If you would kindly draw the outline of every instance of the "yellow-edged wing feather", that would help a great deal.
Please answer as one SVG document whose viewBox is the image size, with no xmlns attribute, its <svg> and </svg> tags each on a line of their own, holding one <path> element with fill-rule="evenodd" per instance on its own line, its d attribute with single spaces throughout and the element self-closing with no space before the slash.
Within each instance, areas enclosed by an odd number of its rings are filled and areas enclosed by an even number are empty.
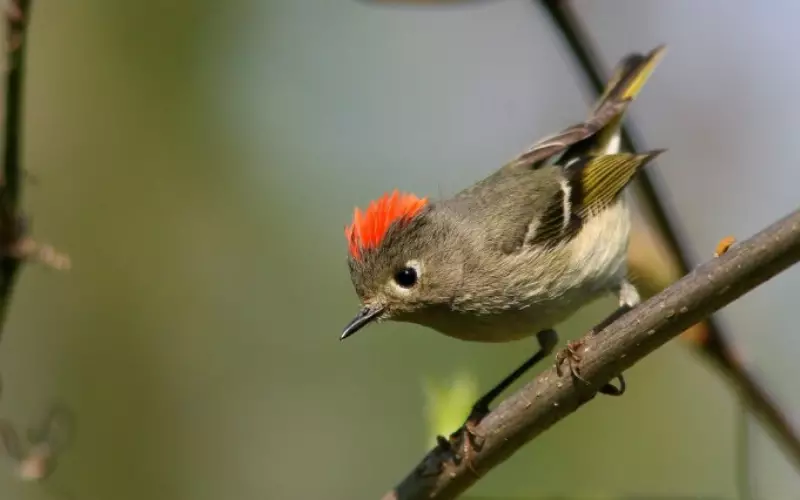
<svg viewBox="0 0 800 500">
<path fill-rule="evenodd" d="M 588 216 L 607 207 L 616 201 L 622 191 L 641 168 L 665 150 L 656 150 L 640 154 L 622 153 L 593 157 L 589 158 L 575 174 L 572 181 L 573 189 L 578 189 L 580 193 L 580 199 L 575 200 L 578 206 L 573 209 L 581 217 Z"/>
<path fill-rule="evenodd" d="M 559 189 L 554 192 L 551 202 L 534 226 L 535 230 L 526 240 L 531 244 L 554 245 L 568 240 L 576 234 L 588 219 L 615 203 L 624 189 L 640 169 L 657 156 L 664 150 L 656 150 L 640 154 L 624 153 L 596 156 L 583 157 L 564 169 L 564 177 Z"/>
</svg>

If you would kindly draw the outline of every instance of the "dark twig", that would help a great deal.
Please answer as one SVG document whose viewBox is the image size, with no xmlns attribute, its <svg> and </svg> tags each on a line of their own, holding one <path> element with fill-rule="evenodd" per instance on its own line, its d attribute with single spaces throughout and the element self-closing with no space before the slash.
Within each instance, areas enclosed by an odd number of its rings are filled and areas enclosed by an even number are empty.
<svg viewBox="0 0 800 500">
<path fill-rule="evenodd" d="M 708 262 L 614 322 L 596 336 L 584 336 L 581 369 L 581 375 L 589 382 L 591 391 L 595 391 L 659 347 L 685 330 L 797 262 L 800 258 L 800 208 L 753 237 L 732 248 L 725 254 Z M 479 452 L 474 454 L 469 464 L 464 459 L 455 465 L 451 452 L 435 447 L 397 487 L 385 496 L 383 500 L 442 499 L 455 498 L 478 480 L 480 476 L 505 460 L 522 446 L 593 398 L 595 392 L 588 392 L 583 384 L 575 385 L 569 377 L 558 377 L 552 367 L 505 400 L 476 427 L 479 434 L 485 437 Z"/>
<path fill-rule="evenodd" d="M 789 423 L 779 406 L 751 374 L 738 361 L 719 325 L 712 317 L 704 321 L 707 335 L 693 338 L 693 344 L 703 357 L 713 363 L 730 381 L 747 407 L 760 418 L 765 427 L 780 444 L 792 460 L 795 466 L 800 469 L 800 435 Z M 571 53 L 593 92 L 599 96 L 606 82 L 599 67 L 598 58 L 588 37 L 585 33 L 571 8 L 569 0 L 540 0 L 541 4 L 551 17 L 568 45 Z M 637 184 L 652 215 L 652 223 L 658 228 L 670 251 L 676 258 L 681 274 L 686 274 L 691 268 L 687 253 L 679 238 L 675 223 L 670 218 L 649 172 L 642 171 Z M 628 124 L 622 127 L 622 146 L 631 151 L 641 151 L 641 140 Z"/>
<path fill-rule="evenodd" d="M 4 178 L 4 186 L 6 194 L 12 206 L 16 206 L 20 192 L 20 153 L 21 145 L 24 69 L 25 55 L 27 46 L 26 41 L 27 30 L 30 8 L 30 0 L 14 0 L 9 7 L 7 29 L 9 57 L 5 94 L 5 125 Z"/>
<path fill-rule="evenodd" d="M 30 9 L 30 0 L 14 0 L 6 7 L 8 64 L 6 72 L 4 119 L 4 149 L 2 186 L 0 186 L 0 237 L 3 251 L 0 262 L 0 333 L 4 323 L 13 288 L 20 265 L 20 258 L 17 248 L 23 233 L 18 208 L 21 193 L 20 156 L 21 144 L 24 71 L 27 31 Z"/>
<path fill-rule="evenodd" d="M 0 184 L 0 335 L 5 321 L 15 281 L 21 264 L 25 259 L 33 257 L 55 268 L 64 269 L 69 267 L 69 259 L 48 245 L 40 245 L 27 236 L 24 220 L 20 213 L 22 167 L 20 159 L 22 144 L 24 85 L 24 68 L 31 0 L 10 0 L 5 7 L 6 21 L 6 42 L 7 58 L 5 90 L 3 175 Z M 42 424 L 30 429 L 24 446 L 14 427 L 5 419 L 0 419 L 0 440 L 7 455 L 17 463 L 19 477 L 24 480 L 42 481 L 54 471 L 59 456 L 69 444 L 74 434 L 75 420 L 67 407 L 53 404 Z"/>
</svg>

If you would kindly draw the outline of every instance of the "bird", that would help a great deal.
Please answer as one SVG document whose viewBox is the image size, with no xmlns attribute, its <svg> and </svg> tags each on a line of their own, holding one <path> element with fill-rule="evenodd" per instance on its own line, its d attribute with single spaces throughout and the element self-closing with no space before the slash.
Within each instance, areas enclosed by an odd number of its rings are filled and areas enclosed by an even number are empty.
<svg viewBox="0 0 800 500">
<path fill-rule="evenodd" d="M 627 252 L 631 225 L 629 204 L 624 195 L 625 188 L 647 164 L 666 150 L 656 149 L 639 153 L 621 151 L 620 126 L 626 111 L 662 58 L 667 46 L 661 45 L 646 53 L 630 53 L 621 59 L 587 119 L 539 141 L 494 172 L 449 198 L 435 200 L 395 190 L 371 201 L 364 211 L 356 207 L 351 223 L 345 227 L 350 277 L 361 307 L 339 336 L 343 341 L 370 324 L 389 320 L 421 325 L 460 340 L 489 343 L 507 342 L 535 336 L 540 349 L 475 403 L 463 429 L 469 437 L 476 437 L 475 427 L 488 412 L 491 402 L 529 369 L 553 352 L 559 340 L 553 328 L 592 300 L 606 294 L 615 294 L 620 306 L 593 330 L 593 334 L 640 303 L 640 293 L 627 277 Z M 556 355 L 556 369 L 568 360 L 571 374 L 580 379 L 578 343 L 570 343 Z M 618 396 L 626 389 L 620 374 L 621 387 L 605 384 L 599 392 Z"/>
</svg>

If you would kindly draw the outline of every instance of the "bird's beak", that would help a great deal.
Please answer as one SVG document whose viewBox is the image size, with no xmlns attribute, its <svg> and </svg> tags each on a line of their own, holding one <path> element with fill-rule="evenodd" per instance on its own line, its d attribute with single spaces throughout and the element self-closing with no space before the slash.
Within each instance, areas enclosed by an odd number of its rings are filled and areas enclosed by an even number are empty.
<svg viewBox="0 0 800 500">
<path fill-rule="evenodd" d="M 365 305 L 358 313 L 348 324 L 344 329 L 339 340 L 343 340 L 355 333 L 382 314 L 385 308 L 382 305 L 376 304 L 374 305 Z"/>
</svg>

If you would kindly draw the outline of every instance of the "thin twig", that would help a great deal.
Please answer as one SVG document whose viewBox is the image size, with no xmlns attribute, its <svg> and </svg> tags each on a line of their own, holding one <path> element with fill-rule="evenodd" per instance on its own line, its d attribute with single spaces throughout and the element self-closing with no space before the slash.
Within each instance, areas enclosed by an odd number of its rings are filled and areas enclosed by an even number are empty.
<svg viewBox="0 0 800 500">
<path fill-rule="evenodd" d="M 734 247 L 722 256 L 711 260 L 614 322 L 598 334 L 585 336 L 580 373 L 590 385 L 572 381 L 568 376 L 559 377 L 553 368 L 546 370 L 531 382 L 505 400 L 478 425 L 477 433 L 485 438 L 470 464 L 465 460 L 454 463 L 452 451 L 434 448 L 396 488 L 385 495 L 383 500 L 449 499 L 456 498 L 488 471 L 509 457 L 522 446 L 593 398 L 596 390 L 683 331 L 789 267 L 800 260 L 800 208 L 753 237 Z"/>
<path fill-rule="evenodd" d="M 69 267 L 69 259 L 48 245 L 39 244 L 27 236 L 24 218 L 20 215 L 21 183 L 22 171 L 21 163 L 24 74 L 31 0 L 6 0 L 6 42 L 7 58 L 5 90 L 3 175 L 0 185 L 0 335 L 4 325 L 14 285 L 21 263 L 28 258 L 34 258 L 54 268 L 64 269 Z M 12 425 L 5 419 L 0 419 L 0 442 L 7 453 L 17 464 L 18 478 L 28 481 L 40 481 L 46 479 L 55 469 L 58 457 L 69 444 L 74 434 L 74 418 L 66 406 L 56 404 L 51 407 L 43 423 L 29 430 L 25 446 Z"/>
<path fill-rule="evenodd" d="M 5 320 L 13 288 L 20 265 L 20 259 L 16 251 L 16 246 L 22 236 L 22 226 L 18 212 L 19 200 L 21 196 L 20 153 L 21 148 L 24 69 L 28 21 L 30 12 L 30 0 L 12 0 L 10 5 L 6 7 L 8 64 L 5 91 L 4 124 L 4 148 L 2 185 L 0 190 L 0 231 L 2 238 L 2 253 L 0 264 L 0 333 Z"/>
<path fill-rule="evenodd" d="M 16 206 L 20 193 L 20 153 L 21 145 L 23 94 L 27 30 L 30 8 L 30 0 L 13 0 L 10 9 L 14 9 L 7 17 L 8 21 L 7 30 L 9 41 L 9 62 L 5 92 L 5 104 L 4 179 L 4 187 L 12 206 Z"/>
<path fill-rule="evenodd" d="M 719 324 L 709 317 L 704 323 L 707 335 L 686 337 L 702 356 L 720 370 L 734 386 L 744 404 L 757 416 L 768 431 L 786 452 L 796 468 L 800 469 L 800 434 L 791 425 L 779 406 L 755 378 L 743 367 L 734 354 Z M 540 0 L 541 4 L 557 25 L 580 69 L 595 94 L 600 95 L 605 84 L 595 51 L 571 8 L 569 0 Z M 671 220 L 648 171 L 642 171 L 638 179 L 638 185 L 652 215 L 653 223 L 659 230 L 666 246 L 675 257 L 682 276 L 691 269 L 686 249 L 681 243 L 675 222 Z M 641 151 L 642 142 L 630 125 L 623 125 L 622 130 L 622 144 L 628 151 Z"/>
</svg>

